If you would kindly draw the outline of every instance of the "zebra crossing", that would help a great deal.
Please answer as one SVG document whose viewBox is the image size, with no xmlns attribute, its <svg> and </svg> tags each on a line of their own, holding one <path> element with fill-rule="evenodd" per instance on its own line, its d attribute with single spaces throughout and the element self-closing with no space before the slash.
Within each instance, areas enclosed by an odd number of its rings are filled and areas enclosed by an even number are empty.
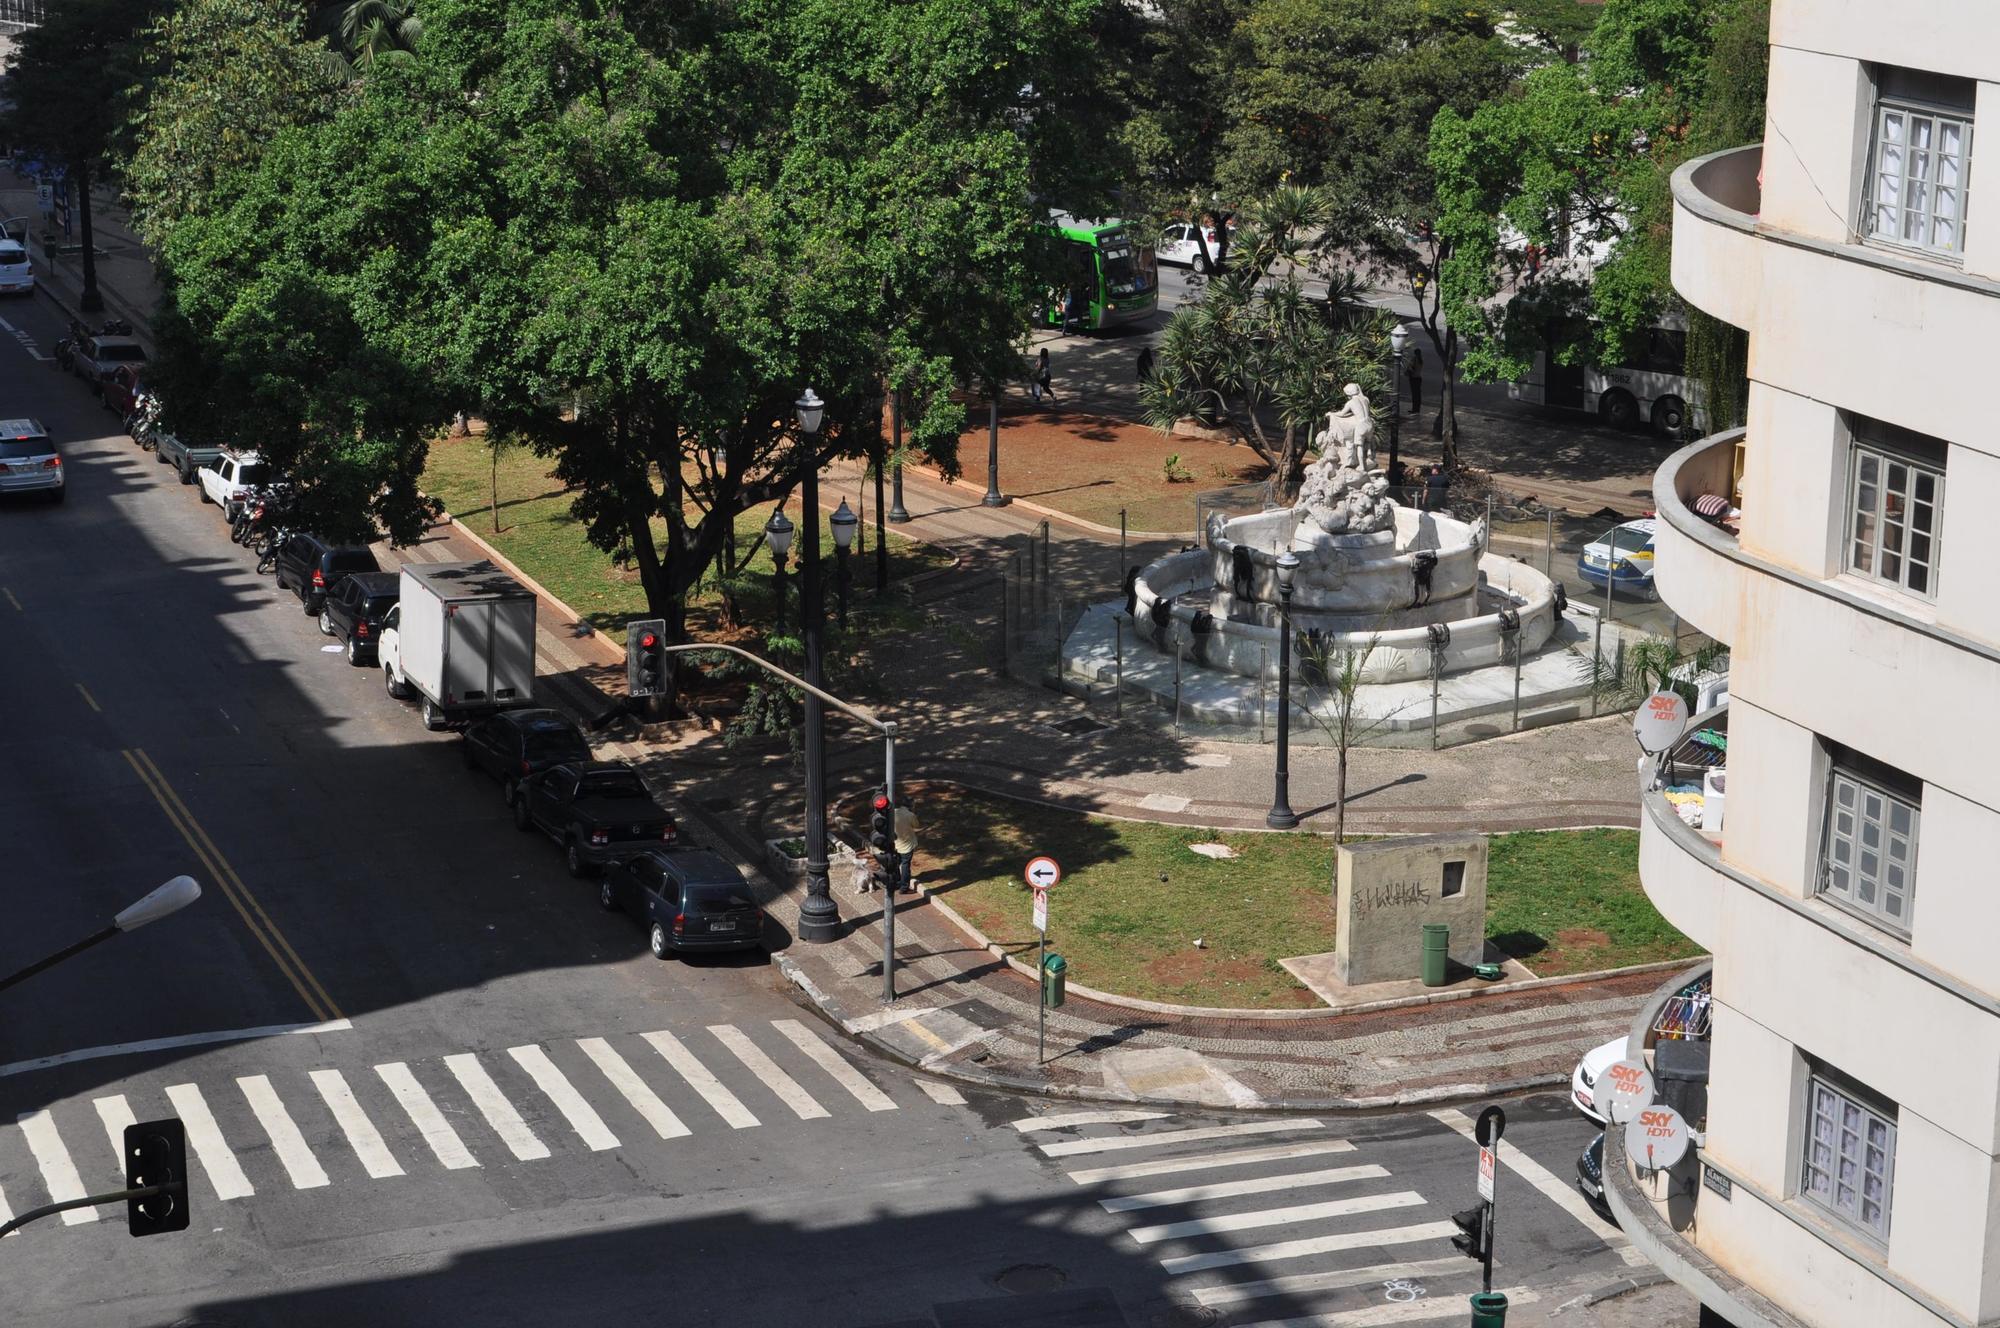
<svg viewBox="0 0 2000 1328">
<path fill-rule="evenodd" d="M 317 1067 L 298 1073 L 247 1073 L 208 1083 L 124 1084 L 118 1091 L 19 1112 L 11 1126 L 0 1124 L 0 1222 L 17 1211 L 121 1188 L 123 1129 L 140 1117 L 178 1116 L 186 1127 L 193 1184 L 224 1205 L 274 1191 L 323 1191 L 342 1184 L 380 1184 L 439 1169 L 446 1173 L 668 1144 L 714 1129 L 742 1130 L 823 1120 L 850 1111 L 871 1115 L 904 1107 L 819 1033 L 793 1018 L 747 1028 L 721 1022 L 696 1031 L 590 1036 L 367 1066 Z M 966 1099 L 947 1082 L 911 1077 L 922 1106 L 963 1107 Z M 67 1226 L 97 1222 L 100 1210 L 88 1206 L 63 1213 Z"/>
<path fill-rule="evenodd" d="M 1101 1210 L 1124 1223 L 1122 1237 L 1156 1260 L 1177 1292 L 1244 1328 L 1358 1328 L 1464 1320 L 1467 1293 L 1479 1288 L 1480 1265 L 1453 1250 L 1448 1241 L 1458 1231 L 1437 1201 L 1400 1182 L 1388 1165 L 1320 1119 L 1264 1119 L 1225 1124 L 1182 1124 L 1161 1111 L 1113 1110 L 1032 1116 L 1012 1123 L 1035 1151 L 1054 1162 Z M 1536 1303 L 1544 1292 L 1519 1285 L 1505 1290 L 1514 1306 Z M 1073 1130 L 1079 1137 L 1047 1140 L 1044 1134 Z"/>
</svg>

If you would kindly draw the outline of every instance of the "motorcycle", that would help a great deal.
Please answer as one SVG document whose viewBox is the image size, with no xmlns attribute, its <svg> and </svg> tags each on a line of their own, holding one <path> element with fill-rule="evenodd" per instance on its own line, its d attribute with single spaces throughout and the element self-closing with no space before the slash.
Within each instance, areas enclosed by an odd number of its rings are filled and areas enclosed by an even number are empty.
<svg viewBox="0 0 2000 1328">
<path fill-rule="evenodd" d="M 53 359 L 60 369 L 66 372 L 73 372 L 75 343 L 71 337 L 64 337 L 56 342 L 52 349 Z"/>
<path fill-rule="evenodd" d="M 279 516 L 280 492 L 272 487 L 256 491 L 240 504 L 231 520 L 231 541 L 244 547 L 259 548 L 262 537 Z"/>
</svg>

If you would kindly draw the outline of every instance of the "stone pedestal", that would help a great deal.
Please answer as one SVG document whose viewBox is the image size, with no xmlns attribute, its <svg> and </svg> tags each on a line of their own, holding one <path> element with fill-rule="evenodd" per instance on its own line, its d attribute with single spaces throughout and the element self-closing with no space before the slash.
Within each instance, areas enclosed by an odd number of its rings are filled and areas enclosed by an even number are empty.
<svg viewBox="0 0 2000 1328">
<path fill-rule="evenodd" d="M 1440 923 L 1450 926 L 1449 957 L 1454 963 L 1468 967 L 1483 962 L 1488 849 L 1485 837 L 1474 833 L 1394 837 L 1344 845 L 1339 848 L 1334 973 L 1340 982 L 1351 985 L 1419 978 L 1421 970 L 1423 924 Z"/>
</svg>

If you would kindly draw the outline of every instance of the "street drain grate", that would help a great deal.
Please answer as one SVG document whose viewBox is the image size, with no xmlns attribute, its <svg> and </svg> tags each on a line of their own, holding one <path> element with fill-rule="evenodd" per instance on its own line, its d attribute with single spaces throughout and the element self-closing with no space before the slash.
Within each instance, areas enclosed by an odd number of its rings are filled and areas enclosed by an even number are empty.
<svg viewBox="0 0 2000 1328">
<path fill-rule="evenodd" d="M 1049 726 L 1056 731 L 1070 737 L 1080 737 L 1106 731 L 1112 726 L 1107 723 L 1087 715 L 1079 715 L 1054 723 Z"/>
</svg>

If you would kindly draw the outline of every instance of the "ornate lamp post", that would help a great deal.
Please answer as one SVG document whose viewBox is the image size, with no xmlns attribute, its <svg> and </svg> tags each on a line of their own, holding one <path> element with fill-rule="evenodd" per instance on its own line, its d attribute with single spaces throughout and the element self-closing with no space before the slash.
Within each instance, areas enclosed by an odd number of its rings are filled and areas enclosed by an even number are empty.
<svg viewBox="0 0 2000 1328">
<path fill-rule="evenodd" d="M 1007 506 L 1012 501 L 1000 488 L 998 478 L 999 453 L 998 396 L 999 387 L 997 383 L 989 383 L 989 420 L 988 489 L 982 500 L 983 505 L 990 507 Z"/>
<path fill-rule="evenodd" d="M 859 525 L 859 518 L 849 507 L 843 498 L 835 513 L 829 518 L 838 557 L 839 587 L 839 626 L 843 633 L 848 629 L 848 592 L 849 576 L 848 559 Z"/>
<path fill-rule="evenodd" d="M 911 517 L 905 506 L 903 492 L 902 439 L 902 402 L 899 388 L 892 396 L 892 451 L 896 459 L 892 468 L 892 498 L 887 517 L 891 523 L 907 523 Z"/>
<path fill-rule="evenodd" d="M 801 587 L 804 651 L 804 678 L 811 686 L 804 696 L 804 748 L 806 772 L 806 896 L 800 907 L 797 935 L 803 941 L 821 943 L 837 939 L 840 925 L 837 907 L 831 897 L 828 877 L 824 759 L 824 706 L 816 690 L 822 687 L 823 611 L 818 530 L 818 470 L 817 445 L 825 404 L 810 387 L 795 404 L 801 437 L 799 482 L 802 510 L 816 527 L 805 535 L 801 552 Z"/>
<path fill-rule="evenodd" d="M 793 523 L 783 514 L 782 507 L 774 510 L 764 529 L 767 542 L 773 555 L 777 600 L 777 609 L 774 620 L 774 629 L 782 632 L 785 626 L 786 574 L 786 562 L 794 531 Z"/>
<path fill-rule="evenodd" d="M 1296 554 L 1287 548 L 1276 560 L 1275 570 L 1280 596 L 1280 668 L 1274 801 L 1267 815 L 1267 825 L 1274 829 L 1295 829 L 1300 822 L 1289 802 L 1289 780 L 1288 753 L 1292 626 L 1288 615 L 1295 577 L 1301 562 Z"/>
<path fill-rule="evenodd" d="M 1392 352 L 1392 374 L 1390 384 L 1390 433 L 1389 474 L 1401 476 L 1399 447 L 1400 443 L 1400 421 L 1401 417 L 1400 398 L 1403 388 L 1403 362 L 1410 335 L 1405 325 L 1399 322 L 1390 330 L 1389 339 Z"/>
</svg>

